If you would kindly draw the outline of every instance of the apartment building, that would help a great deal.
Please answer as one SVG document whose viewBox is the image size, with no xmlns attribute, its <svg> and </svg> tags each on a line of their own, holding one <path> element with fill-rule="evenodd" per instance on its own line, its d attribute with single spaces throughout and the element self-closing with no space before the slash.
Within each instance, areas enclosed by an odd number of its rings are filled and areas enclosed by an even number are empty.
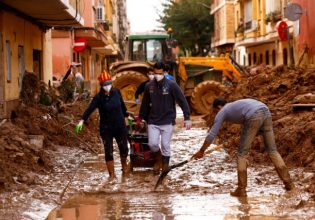
<svg viewBox="0 0 315 220">
<path fill-rule="evenodd" d="M 78 9 L 78 0 L 51 0 L 47 1 L 37 0 L 28 1 L 22 0 L 0 0 L 0 118 L 5 118 L 9 117 L 19 104 L 20 91 L 22 87 L 22 81 L 25 71 L 35 73 L 39 79 L 47 83 L 52 79 L 52 75 L 51 27 L 58 25 L 68 26 L 69 24 L 74 25 L 81 26 L 84 22 Z"/>
<path fill-rule="evenodd" d="M 232 53 L 234 45 L 235 40 L 234 33 L 235 28 L 234 17 L 234 0 L 214 0 L 212 6 L 211 4 L 211 9 L 210 13 L 214 16 L 214 31 L 213 35 L 211 39 L 211 48 L 218 54 Z"/>
<path fill-rule="evenodd" d="M 277 25 L 280 21 L 284 21 L 288 26 L 291 40 L 293 37 L 293 23 L 284 18 L 284 8 L 289 4 L 287 0 L 238 0 L 234 2 L 235 8 L 235 49 L 234 53 L 239 63 L 250 66 L 260 64 L 273 65 L 273 66 L 282 64 L 287 65 L 294 63 L 294 59 L 291 60 L 288 42 L 287 40 L 282 41 L 279 37 L 277 29 Z"/>
<path fill-rule="evenodd" d="M 99 89 L 97 78 L 100 73 L 105 69 L 108 69 L 110 63 L 117 60 L 121 52 L 119 47 L 116 42 L 117 38 L 114 32 L 115 28 L 113 26 L 117 23 L 114 19 L 120 18 L 119 13 L 124 13 L 125 15 L 126 8 L 119 7 L 120 0 L 80 0 L 83 9 L 82 16 L 84 19 L 84 26 L 80 27 L 73 26 L 72 28 L 59 26 L 54 28 L 52 32 L 53 73 L 56 78 L 59 79 L 66 73 L 71 63 L 75 62 L 83 64 L 79 69 L 85 79 L 85 87 L 90 90 L 91 94 L 93 95 L 97 93 Z M 78 44 L 84 45 L 83 48 L 75 49 Z M 118 29 L 123 33 L 123 29 Z"/>
</svg>

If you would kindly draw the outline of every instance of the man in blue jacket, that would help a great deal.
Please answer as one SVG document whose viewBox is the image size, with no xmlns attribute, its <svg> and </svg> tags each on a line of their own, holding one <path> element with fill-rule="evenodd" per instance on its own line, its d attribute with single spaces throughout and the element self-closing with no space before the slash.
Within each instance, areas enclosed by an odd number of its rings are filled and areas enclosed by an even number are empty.
<svg viewBox="0 0 315 220">
<path fill-rule="evenodd" d="M 184 124 L 187 130 L 191 128 L 190 113 L 189 106 L 185 97 L 179 86 L 174 81 L 166 79 L 164 75 L 164 71 L 165 67 L 163 62 L 157 62 L 154 66 L 154 75 L 155 79 L 147 83 L 146 85 L 142 102 L 140 109 L 140 117 L 146 121 L 148 125 L 148 138 L 150 148 L 154 155 L 155 159 L 154 172 L 158 174 L 162 166 L 162 170 L 166 170 L 168 167 L 171 153 L 170 148 L 170 144 L 176 117 L 176 102 L 181 108 L 184 115 Z M 160 147 L 160 140 L 161 142 L 161 150 Z"/>
<path fill-rule="evenodd" d="M 271 114 L 267 106 L 262 102 L 252 99 L 243 99 L 228 103 L 222 98 L 216 98 L 213 104 L 214 111 L 218 111 L 213 124 L 201 148 L 193 157 L 197 159 L 203 157 L 205 151 L 212 142 L 218 133 L 223 122 L 229 122 L 237 124 L 242 124 L 243 128 L 240 140 L 240 145 L 238 149 L 237 160 L 238 186 L 236 190 L 230 193 L 232 196 L 243 197 L 247 196 L 246 192 L 247 182 L 247 170 L 248 162 L 247 157 L 252 143 L 257 133 L 262 132 L 264 138 L 265 148 L 280 178 L 283 182 L 287 191 L 291 190 L 295 188 L 289 174 L 288 169 L 279 153 L 278 153 L 275 141 L 273 130 Z"/>
</svg>

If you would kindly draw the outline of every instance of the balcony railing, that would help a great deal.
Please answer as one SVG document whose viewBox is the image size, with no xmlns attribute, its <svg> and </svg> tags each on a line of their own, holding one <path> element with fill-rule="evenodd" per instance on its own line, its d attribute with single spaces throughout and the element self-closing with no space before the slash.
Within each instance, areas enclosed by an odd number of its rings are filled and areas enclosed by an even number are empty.
<svg viewBox="0 0 315 220">
<path fill-rule="evenodd" d="M 248 30 L 252 28 L 252 21 L 247 21 L 249 22 L 245 22 L 245 30 Z"/>
</svg>

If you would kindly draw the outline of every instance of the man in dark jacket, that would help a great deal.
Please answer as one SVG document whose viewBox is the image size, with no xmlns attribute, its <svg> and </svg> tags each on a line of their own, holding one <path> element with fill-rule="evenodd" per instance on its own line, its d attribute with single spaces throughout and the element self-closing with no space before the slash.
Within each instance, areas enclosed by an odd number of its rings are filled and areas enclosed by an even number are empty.
<svg viewBox="0 0 315 220">
<path fill-rule="evenodd" d="M 273 132 L 272 120 L 270 112 L 267 106 L 262 102 L 252 99 L 243 99 L 228 103 L 222 98 L 216 98 L 213 104 L 214 111 L 218 111 L 213 124 L 207 135 L 202 147 L 200 149 L 193 157 L 197 159 L 203 157 L 205 151 L 212 142 L 218 133 L 223 122 L 229 122 L 243 125 L 243 128 L 240 140 L 240 145 L 238 149 L 237 160 L 238 186 L 236 190 L 230 193 L 232 196 L 243 197 L 247 196 L 246 192 L 247 182 L 247 170 L 248 162 L 247 157 L 252 143 L 258 132 L 262 132 L 264 138 L 265 148 L 280 178 L 283 182 L 286 190 L 293 190 L 295 187 L 291 179 L 287 168 L 280 154 L 278 153 Z"/>
<path fill-rule="evenodd" d="M 114 166 L 113 149 L 113 139 L 114 137 L 118 145 L 122 167 L 123 173 L 124 174 L 128 173 L 127 158 L 128 154 L 127 129 L 124 117 L 128 116 L 126 107 L 124 103 L 120 92 L 118 89 L 112 88 L 112 82 L 109 74 L 106 72 L 101 74 L 98 78 L 101 86 L 100 92 L 95 96 L 90 104 L 84 113 L 81 120 L 75 128 L 75 132 L 78 133 L 80 132 L 83 126 L 84 121 L 86 121 L 92 112 L 97 108 L 99 112 L 100 118 L 100 135 L 102 138 L 104 144 L 105 158 L 110 180 L 115 178 Z"/>
<path fill-rule="evenodd" d="M 186 99 L 180 88 L 175 81 L 168 80 L 164 76 L 164 64 L 161 62 L 157 62 L 154 66 L 155 79 L 147 83 L 140 109 L 140 117 L 146 121 L 148 125 L 148 136 L 150 149 L 154 154 L 155 159 L 154 172 L 158 173 L 162 165 L 162 170 L 166 170 L 168 167 L 171 153 L 170 150 L 170 144 L 176 117 L 176 103 L 178 103 L 182 110 L 184 115 L 184 122 L 186 129 L 191 129 L 190 110 Z M 159 143 L 161 139 L 161 150 L 159 145 Z"/>
</svg>

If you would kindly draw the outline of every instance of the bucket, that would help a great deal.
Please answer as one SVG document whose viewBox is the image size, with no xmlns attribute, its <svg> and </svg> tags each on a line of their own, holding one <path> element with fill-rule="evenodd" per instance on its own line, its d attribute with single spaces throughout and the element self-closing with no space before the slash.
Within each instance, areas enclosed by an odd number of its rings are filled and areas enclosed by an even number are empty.
<svg viewBox="0 0 315 220">
<path fill-rule="evenodd" d="M 29 135 L 28 138 L 29 136 L 29 141 L 31 146 L 36 149 L 42 149 L 43 147 L 44 136 L 42 135 Z"/>
</svg>

